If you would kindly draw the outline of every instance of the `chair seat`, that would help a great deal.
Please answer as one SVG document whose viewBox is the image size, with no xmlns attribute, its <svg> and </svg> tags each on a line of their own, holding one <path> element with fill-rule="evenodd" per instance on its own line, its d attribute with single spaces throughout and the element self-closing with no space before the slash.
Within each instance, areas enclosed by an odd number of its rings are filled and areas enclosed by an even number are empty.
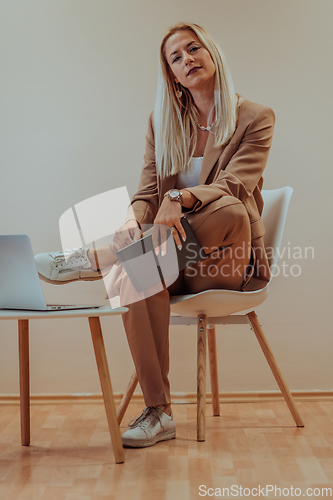
<svg viewBox="0 0 333 500">
<path fill-rule="evenodd" d="M 243 311 L 260 305 L 267 297 L 269 290 L 269 283 L 263 289 L 247 292 L 217 289 L 204 291 L 196 294 L 181 295 L 170 297 L 171 312 L 175 314 L 180 314 L 189 317 L 197 317 L 200 313 L 210 317 L 227 316 L 231 314 Z"/>
</svg>

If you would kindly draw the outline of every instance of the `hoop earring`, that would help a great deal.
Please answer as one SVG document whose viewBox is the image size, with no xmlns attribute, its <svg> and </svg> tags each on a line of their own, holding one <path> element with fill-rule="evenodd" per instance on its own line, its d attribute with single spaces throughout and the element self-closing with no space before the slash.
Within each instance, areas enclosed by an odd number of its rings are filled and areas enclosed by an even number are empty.
<svg viewBox="0 0 333 500">
<path fill-rule="evenodd" d="M 176 96 L 179 100 L 182 96 L 183 92 L 182 92 L 180 84 L 178 82 L 177 88 L 176 86 L 176 90 L 178 88 L 175 93 L 176 93 Z"/>
</svg>

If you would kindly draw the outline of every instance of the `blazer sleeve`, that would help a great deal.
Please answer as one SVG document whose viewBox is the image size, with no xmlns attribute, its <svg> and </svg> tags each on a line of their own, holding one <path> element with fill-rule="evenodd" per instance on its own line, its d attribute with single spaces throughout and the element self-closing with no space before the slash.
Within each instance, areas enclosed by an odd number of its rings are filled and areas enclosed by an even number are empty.
<svg viewBox="0 0 333 500">
<path fill-rule="evenodd" d="M 192 193 L 198 200 L 193 207 L 193 211 L 198 211 L 209 203 L 218 199 L 223 196 L 231 196 L 237 198 L 243 202 L 247 197 L 251 196 L 257 185 L 259 185 L 267 160 L 272 141 L 275 118 L 274 112 L 271 108 L 264 106 L 260 106 L 258 110 L 248 123 L 241 139 L 232 140 L 228 147 L 236 149 L 235 150 L 225 168 L 217 172 L 215 178 L 211 184 L 201 185 L 185 189 Z"/>
<path fill-rule="evenodd" d="M 153 122 L 153 111 L 150 115 L 148 125 L 148 130 L 146 136 L 146 144 L 144 158 L 144 163 L 137 192 L 133 197 L 128 212 L 126 220 L 135 218 L 140 224 L 145 223 L 152 223 L 156 216 L 159 206 L 158 183 L 158 179 L 156 170 L 155 155 L 154 133 Z"/>
</svg>

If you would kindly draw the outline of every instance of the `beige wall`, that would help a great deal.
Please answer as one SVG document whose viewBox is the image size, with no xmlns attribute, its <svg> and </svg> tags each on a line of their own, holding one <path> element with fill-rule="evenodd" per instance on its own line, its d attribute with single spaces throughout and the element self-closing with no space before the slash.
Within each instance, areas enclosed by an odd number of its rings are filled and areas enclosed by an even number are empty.
<svg viewBox="0 0 333 500">
<path fill-rule="evenodd" d="M 314 259 L 286 259 L 286 265 L 301 265 L 301 276 L 275 277 L 269 299 L 257 310 L 288 383 L 293 390 L 321 390 L 333 388 L 331 355 L 333 344 L 330 319 L 332 292 L 332 270 L 330 264 L 332 241 L 331 219 L 332 209 L 332 67 L 331 60 L 333 3 L 329 0 L 263 0 L 155 1 L 58 0 L 53 2 L 20 0 L 1 3 L 0 91 L 1 161 L 0 233 L 25 233 L 30 236 L 35 253 L 60 249 L 58 217 L 73 204 L 106 190 L 126 185 L 131 195 L 135 192 L 142 163 L 147 120 L 155 99 L 158 46 L 164 31 L 175 22 L 186 20 L 202 24 L 223 47 L 233 74 L 237 92 L 273 108 L 277 118 L 274 141 L 265 176 L 265 189 L 291 185 L 294 189 L 284 239 L 285 247 L 314 247 Z M 34 394 L 95 393 L 100 391 L 88 328 L 84 320 L 52 321 L 31 323 L 31 389 Z M 225 327 L 218 340 L 220 347 L 220 391 L 276 390 L 275 384 L 248 327 Z M 172 327 L 171 332 L 171 380 L 173 392 L 192 392 L 196 391 L 195 370 L 195 328 Z M 132 364 L 120 318 L 102 320 L 115 392 L 123 392 L 132 369 Z M 2 322 L 0 337 L 0 394 L 18 394 L 16 325 Z M 104 302 L 105 287 L 99 282 L 56 287 L 42 284 L 48 301 Z"/>
</svg>

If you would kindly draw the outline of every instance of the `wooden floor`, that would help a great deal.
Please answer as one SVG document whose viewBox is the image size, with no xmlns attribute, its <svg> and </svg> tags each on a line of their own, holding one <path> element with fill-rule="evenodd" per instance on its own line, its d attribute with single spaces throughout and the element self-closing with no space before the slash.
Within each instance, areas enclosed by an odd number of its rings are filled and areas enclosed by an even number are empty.
<svg viewBox="0 0 333 500">
<path fill-rule="evenodd" d="M 268 403 L 234 403 L 222 405 L 222 417 L 211 417 L 211 406 L 207 404 L 206 441 L 200 444 L 196 440 L 196 406 L 191 404 L 178 404 L 173 406 L 176 424 L 177 438 L 150 448 L 137 450 L 125 449 L 125 464 L 115 465 L 103 406 L 99 404 L 75 404 L 31 405 L 32 443 L 30 447 L 20 446 L 19 423 L 19 407 L 15 405 L 0 405 L 0 500 L 154 500 L 158 499 L 175 500 L 200 499 L 208 488 L 230 488 L 234 485 L 233 496 L 225 490 L 223 498 L 245 498 L 239 494 L 240 487 L 247 488 L 270 485 L 280 488 L 300 488 L 305 497 L 306 488 L 333 488 L 333 402 L 303 402 L 297 404 L 306 424 L 306 428 L 296 428 L 284 402 Z M 127 422 L 138 415 L 143 408 L 137 404 L 131 404 L 122 425 L 122 432 L 127 426 Z M 264 498 L 292 498 L 292 494 L 276 496 L 274 492 Z M 324 494 L 315 498 L 327 498 Z M 199 485 L 203 485 L 199 495 Z"/>
</svg>

